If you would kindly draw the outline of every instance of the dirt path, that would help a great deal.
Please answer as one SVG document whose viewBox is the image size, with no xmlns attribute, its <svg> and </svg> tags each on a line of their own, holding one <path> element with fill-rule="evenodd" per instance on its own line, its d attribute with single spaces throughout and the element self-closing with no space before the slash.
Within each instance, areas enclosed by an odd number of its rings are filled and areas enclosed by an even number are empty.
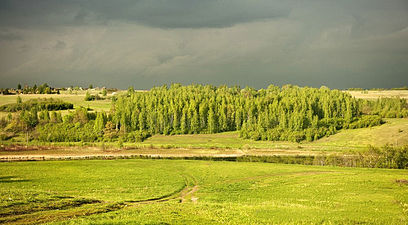
<svg viewBox="0 0 408 225">
<path fill-rule="evenodd" d="M 198 198 L 194 196 L 194 193 L 199 189 L 198 185 L 193 186 L 187 193 L 181 195 L 181 203 L 183 203 L 187 201 L 188 201 L 189 198 L 192 202 L 197 202 Z"/>
<path fill-rule="evenodd" d="M 187 175 L 183 175 L 184 179 L 185 179 L 185 183 L 182 189 L 176 190 L 175 192 L 162 196 L 148 199 L 131 201 L 126 201 L 129 207 L 130 206 L 135 206 L 139 204 L 150 204 L 159 202 L 163 202 L 178 199 L 180 199 L 180 203 L 182 203 L 186 202 L 186 198 L 189 197 L 194 202 L 196 202 L 198 198 L 194 197 L 193 194 L 197 191 L 198 191 L 199 186 L 197 185 L 196 180 L 193 176 Z M 189 185 L 191 179 L 192 183 L 193 182 L 194 186 Z"/>
</svg>

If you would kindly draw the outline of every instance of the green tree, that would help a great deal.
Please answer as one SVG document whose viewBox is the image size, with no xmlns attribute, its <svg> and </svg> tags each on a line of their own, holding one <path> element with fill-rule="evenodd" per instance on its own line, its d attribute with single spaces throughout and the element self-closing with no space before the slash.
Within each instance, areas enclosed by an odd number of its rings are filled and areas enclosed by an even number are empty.
<svg viewBox="0 0 408 225">
<path fill-rule="evenodd" d="M 21 120 L 23 124 L 23 128 L 26 133 L 26 140 L 28 144 L 29 138 L 29 134 L 32 129 L 38 124 L 38 119 L 37 110 L 34 106 L 30 111 L 23 110 L 20 114 L 20 120 Z"/>
<path fill-rule="evenodd" d="M 104 138 L 108 140 L 108 141 L 112 141 L 114 139 L 118 137 L 117 130 L 116 132 L 115 124 L 110 121 L 108 121 L 105 126 L 104 131 L 103 129 Z"/>
<path fill-rule="evenodd" d="M 217 131 L 217 121 L 216 116 L 212 108 L 213 107 L 210 107 L 208 115 L 208 129 L 209 133 L 216 133 Z"/>
<path fill-rule="evenodd" d="M 187 134 L 188 132 L 188 125 L 187 116 L 185 110 L 183 110 L 181 118 L 180 125 L 181 133 L 183 134 Z"/>
<path fill-rule="evenodd" d="M 94 98 L 87 90 L 84 100 L 86 101 L 90 101 L 94 100 Z"/>
<path fill-rule="evenodd" d="M 22 103 L 22 99 L 19 95 L 17 98 L 17 104 L 21 104 Z"/>
<path fill-rule="evenodd" d="M 103 134 L 103 131 L 105 127 L 106 123 L 106 114 L 103 112 L 98 112 L 97 115 L 96 120 L 95 118 L 94 130 L 96 133 L 100 135 Z"/>
</svg>

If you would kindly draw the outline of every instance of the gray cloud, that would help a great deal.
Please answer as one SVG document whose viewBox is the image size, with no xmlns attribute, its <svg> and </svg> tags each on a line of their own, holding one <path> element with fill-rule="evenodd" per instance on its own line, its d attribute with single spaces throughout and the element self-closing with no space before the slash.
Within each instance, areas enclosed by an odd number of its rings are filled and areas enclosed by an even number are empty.
<svg viewBox="0 0 408 225">
<path fill-rule="evenodd" d="M 54 47 L 55 50 L 63 50 L 66 46 L 65 42 L 58 40 Z"/>
<path fill-rule="evenodd" d="M 292 0 L 279 3 L 279 1 L 261 0 L 254 1 L 242 0 L 161 0 L 156 1 L 146 0 L 131 1 L 127 0 L 116 1 L 104 0 L 74 1 L 63 0 L 59 1 L 45 0 L 34 1 L 26 0 L 7 0 L 0 3 L 1 20 L 0 24 L 4 26 L 11 25 L 26 27 L 32 25 L 36 26 L 92 24 L 103 23 L 114 20 L 139 23 L 154 27 L 169 28 L 191 28 L 214 27 L 227 27 L 238 23 L 242 23 L 287 16 L 290 13 Z"/>
<path fill-rule="evenodd" d="M 23 36 L 16 32 L 0 31 L 0 40 L 6 41 L 10 41 L 21 40 L 23 39 Z"/>
<path fill-rule="evenodd" d="M 165 0 L 157 1 L 143 0 L 135 2 L 133 0 L 126 8 L 119 4 L 112 6 L 110 3 L 100 4 L 96 12 L 108 19 L 114 19 L 139 22 L 150 26 L 166 28 L 191 28 L 214 27 L 227 27 L 238 23 L 242 23 L 287 16 L 290 11 L 290 7 L 289 3 L 294 1 L 288 1 L 285 3 L 277 3 L 276 1 L 264 0 L 253 1 L 241 0 L 208 0 L 204 1 L 200 0 Z"/>
<path fill-rule="evenodd" d="M 47 82 L 55 85 L 88 84 L 110 85 L 125 88 L 131 84 L 140 89 L 171 82 L 251 85 L 258 88 L 265 87 L 270 83 L 281 85 L 287 83 L 314 86 L 326 85 L 334 88 L 359 87 L 385 87 L 408 85 L 408 44 L 408 2 L 404 0 L 350 0 L 336 1 L 314 0 L 307 1 L 243 0 L 152 0 L 126 1 L 90 0 L 86 1 L 66 0 L 54 1 L 50 0 L 28 1 L 0 1 L 0 78 L 3 86 L 13 86 L 19 82 Z"/>
<path fill-rule="evenodd" d="M 388 1 L 378 0 L 351 0 L 335 1 L 315 0 L 303 1 L 289 0 L 283 1 L 271 0 L 152 0 L 90 0 L 86 1 L 78 0 L 40 0 L 36 1 L 26 0 L 1 0 L 0 5 L 0 26 L 19 26 L 23 27 L 32 26 L 53 26 L 95 24 L 105 24 L 113 20 L 144 24 L 144 25 L 163 28 L 193 28 L 226 27 L 241 23 L 287 17 L 294 11 L 304 13 L 301 17 L 307 16 L 306 20 L 314 23 L 317 28 L 325 24 L 336 23 L 338 19 L 346 13 L 355 21 L 355 34 L 362 32 L 363 28 L 385 30 L 399 29 L 387 26 L 390 22 L 394 25 L 399 22 L 400 26 L 404 26 L 406 21 L 404 16 L 400 18 L 401 14 L 406 14 L 408 7 L 408 2 L 404 0 L 392 0 Z M 377 25 L 373 27 L 368 27 L 373 24 L 368 22 L 368 17 Z M 381 19 L 386 16 L 386 20 Z"/>
</svg>

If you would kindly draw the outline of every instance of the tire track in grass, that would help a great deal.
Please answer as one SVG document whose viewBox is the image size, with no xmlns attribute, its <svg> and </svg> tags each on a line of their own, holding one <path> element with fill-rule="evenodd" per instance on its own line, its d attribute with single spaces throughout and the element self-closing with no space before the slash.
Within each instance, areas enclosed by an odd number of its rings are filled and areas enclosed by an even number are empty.
<svg viewBox="0 0 408 225">
<path fill-rule="evenodd" d="M 197 203 L 198 198 L 194 196 L 194 193 L 199 190 L 197 189 L 199 188 L 198 185 L 196 185 L 184 195 L 181 196 L 181 203 L 188 201 L 186 199 L 186 197 L 188 197 L 192 200 L 191 201 L 195 203 L 196 201 Z"/>
<path fill-rule="evenodd" d="M 159 202 L 163 202 L 172 200 L 179 199 L 181 203 L 185 202 L 186 197 L 194 194 L 198 189 L 197 181 L 196 180 L 193 176 L 189 175 L 181 175 L 184 179 L 184 185 L 179 189 L 171 193 L 158 197 L 140 200 L 129 201 L 125 201 L 125 203 L 129 203 L 130 205 L 128 206 L 135 206 L 139 204 L 150 204 Z"/>
<path fill-rule="evenodd" d="M 185 203 L 187 200 L 185 199 L 189 199 L 193 202 L 195 202 L 199 199 L 195 197 L 194 198 L 194 194 L 197 190 L 198 192 L 199 185 L 198 187 L 197 181 L 194 176 L 188 175 L 192 181 L 192 182 L 194 185 L 194 186 L 182 193 L 180 197 L 180 201 L 181 203 Z"/>
</svg>

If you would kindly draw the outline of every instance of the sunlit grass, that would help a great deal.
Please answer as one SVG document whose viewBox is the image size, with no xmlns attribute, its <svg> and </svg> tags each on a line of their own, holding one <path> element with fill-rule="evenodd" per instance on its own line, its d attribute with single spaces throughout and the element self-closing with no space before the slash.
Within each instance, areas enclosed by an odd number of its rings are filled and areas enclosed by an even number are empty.
<svg viewBox="0 0 408 225">
<path fill-rule="evenodd" d="M 406 184 L 395 181 L 408 179 L 406 170 L 395 170 L 327 167 L 257 163 L 163 160 L 93 160 L 91 161 L 64 161 L 4 163 L 0 164 L 0 173 L 1 213 L 11 208 L 9 204 L 21 202 L 21 207 L 27 204 L 39 208 L 43 207 L 43 214 L 48 216 L 47 222 L 58 221 L 69 224 L 162 223 L 183 223 L 204 224 L 225 223 L 229 224 L 282 223 L 328 223 L 335 224 L 358 223 L 393 224 L 407 224 L 408 190 Z M 181 203 L 179 199 L 146 204 L 130 203 L 126 201 L 146 199 L 167 194 L 179 190 L 184 185 L 187 177 L 198 189 Z M 125 204 L 106 213 L 91 213 L 87 210 L 105 207 L 105 204 Z M 23 221 L 34 223 L 32 218 L 38 218 L 38 212 L 25 211 Z M 62 211 L 45 207 L 46 202 L 62 207 L 66 217 L 55 217 Z M 74 201 L 83 202 L 81 206 L 74 206 Z M 90 216 L 78 217 L 78 211 Z M 64 221 L 74 214 L 77 219 Z M 3 215 L 2 219 L 12 217 Z M 22 209 L 14 206 L 14 210 Z"/>
</svg>

